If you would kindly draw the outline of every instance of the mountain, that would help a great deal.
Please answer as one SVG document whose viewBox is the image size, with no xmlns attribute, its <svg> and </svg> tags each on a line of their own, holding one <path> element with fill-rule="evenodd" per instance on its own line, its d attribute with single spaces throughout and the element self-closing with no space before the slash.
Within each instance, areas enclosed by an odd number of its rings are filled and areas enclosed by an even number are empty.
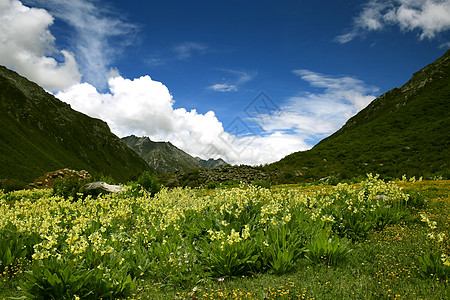
<svg viewBox="0 0 450 300">
<path fill-rule="evenodd" d="M 74 110 L 67 104 L 57 99 L 37 85 L 7 68 L 0 66 L 0 179 L 16 179 L 26 182 L 30 182 L 45 173 L 64 168 L 79 170 L 83 169 L 94 175 L 99 174 L 111 176 L 118 181 L 125 181 L 147 170 L 152 171 L 142 159 L 116 136 L 112 134 L 107 124 L 101 120 L 95 119 Z"/>
<path fill-rule="evenodd" d="M 227 166 L 228 164 L 222 159 L 221 158 L 217 159 L 213 159 L 211 158 L 207 160 L 202 159 L 198 157 L 194 158 L 203 165 L 203 167 L 210 169 L 214 169 L 212 168 Z"/>
<path fill-rule="evenodd" d="M 141 157 L 147 162 L 147 164 L 161 173 L 173 172 L 176 171 L 194 169 L 204 167 L 201 163 L 190 155 L 176 147 L 169 142 L 156 142 L 152 141 L 147 137 L 139 137 L 132 135 L 121 139 Z"/>
<path fill-rule="evenodd" d="M 283 175 L 277 181 L 293 182 L 306 179 L 317 179 L 322 177 L 333 176 L 340 178 L 347 178 L 363 175 L 369 172 L 378 173 L 385 177 L 399 177 L 403 174 L 410 176 L 419 176 L 435 174 L 449 174 L 450 164 L 450 49 L 443 56 L 413 75 L 407 83 L 384 94 L 373 101 L 364 109 L 347 121 L 343 127 L 333 134 L 320 142 L 310 150 L 291 154 L 279 161 L 268 166 L 267 170 L 274 170 L 283 171 Z"/>
</svg>

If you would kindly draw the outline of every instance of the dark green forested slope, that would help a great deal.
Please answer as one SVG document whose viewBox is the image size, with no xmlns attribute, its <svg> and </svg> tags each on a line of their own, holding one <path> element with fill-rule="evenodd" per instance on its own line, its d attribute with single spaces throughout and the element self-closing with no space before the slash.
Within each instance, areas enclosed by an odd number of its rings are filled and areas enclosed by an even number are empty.
<svg viewBox="0 0 450 300">
<path fill-rule="evenodd" d="M 323 140 L 310 150 L 294 153 L 267 167 L 268 170 L 279 170 L 282 177 L 277 179 L 281 181 L 295 181 L 306 178 L 315 179 L 331 175 L 343 178 L 355 177 L 370 172 L 375 172 L 387 177 L 396 177 L 406 174 L 410 176 L 448 173 L 450 166 L 450 49 L 442 57 L 418 72 L 402 87 L 393 89 L 376 99 L 363 110 L 353 117 L 339 130 L 329 137 Z"/>
<path fill-rule="evenodd" d="M 150 168 L 135 152 L 130 149 L 116 136 L 112 134 L 106 123 L 100 120 L 92 118 L 71 109 L 69 105 L 60 101 L 53 96 L 45 92 L 42 88 L 4 67 L 0 66 L 0 179 L 13 178 L 29 182 L 47 172 L 62 168 L 84 169 L 93 174 L 101 174 L 108 175 L 119 181 L 123 181 Z"/>
</svg>

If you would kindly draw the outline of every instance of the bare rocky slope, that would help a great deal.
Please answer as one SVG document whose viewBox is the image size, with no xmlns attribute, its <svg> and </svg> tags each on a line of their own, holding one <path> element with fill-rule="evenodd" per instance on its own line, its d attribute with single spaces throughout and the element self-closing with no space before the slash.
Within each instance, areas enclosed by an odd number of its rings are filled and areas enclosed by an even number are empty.
<svg viewBox="0 0 450 300">
<path fill-rule="evenodd" d="M 214 159 L 204 160 L 197 157 L 195 158 L 190 155 L 169 142 L 156 142 L 152 141 L 147 137 L 139 137 L 132 135 L 122 138 L 125 143 L 146 161 L 149 165 L 160 173 L 165 173 L 186 170 L 204 168 L 213 168 L 219 166 L 224 166 L 228 164 L 221 159 Z"/>
</svg>

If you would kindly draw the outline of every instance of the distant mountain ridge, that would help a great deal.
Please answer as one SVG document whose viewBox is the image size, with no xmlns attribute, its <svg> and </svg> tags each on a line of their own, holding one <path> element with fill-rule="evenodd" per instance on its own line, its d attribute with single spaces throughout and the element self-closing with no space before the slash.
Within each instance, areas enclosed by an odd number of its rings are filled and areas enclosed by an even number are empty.
<svg viewBox="0 0 450 300">
<path fill-rule="evenodd" d="M 198 157 L 195 158 L 203 165 L 203 167 L 210 169 L 214 169 L 213 168 L 226 166 L 228 165 L 224 160 L 220 158 L 216 159 L 210 158 L 207 160 L 202 159 Z"/>
<path fill-rule="evenodd" d="M 386 177 L 398 177 L 404 174 L 411 176 L 419 176 L 440 173 L 449 173 L 450 165 L 450 49 L 443 56 L 414 74 L 410 80 L 402 86 L 387 92 L 371 102 L 368 106 L 353 117 L 338 131 L 321 141 L 310 150 L 291 154 L 279 161 L 268 166 L 268 170 L 283 170 L 285 177 L 292 181 L 301 180 L 305 178 L 315 179 L 327 176 L 336 176 L 342 178 L 347 178 L 365 174 L 369 172 L 379 173 Z"/>
<path fill-rule="evenodd" d="M 227 165 L 228 164 L 221 159 L 213 160 L 215 159 L 204 160 L 199 158 L 195 158 L 175 146 L 169 142 L 156 142 L 152 141 L 147 137 L 138 137 L 134 135 L 124 137 L 121 139 L 150 165 L 154 169 L 161 173 L 165 173 L 186 170 L 204 168 L 212 168 L 223 165 Z"/>
<path fill-rule="evenodd" d="M 79 170 L 85 169 L 92 174 L 101 174 L 112 177 L 118 181 L 125 181 L 137 176 L 144 171 L 154 172 L 135 152 L 130 149 L 116 136 L 112 133 L 106 123 L 71 109 L 69 105 L 57 99 L 52 95 L 46 92 L 39 86 L 5 67 L 0 66 L 0 179 L 16 179 L 27 182 L 31 182 L 36 178 L 48 172 L 64 168 Z"/>
<path fill-rule="evenodd" d="M 126 144 L 132 149 L 152 167 L 159 173 L 164 173 L 198 168 L 202 168 L 204 166 L 194 158 L 185 152 L 179 149 L 169 142 L 156 142 L 152 141 L 147 137 L 138 137 L 132 134 L 131 136 L 123 137 L 122 140 Z"/>
</svg>

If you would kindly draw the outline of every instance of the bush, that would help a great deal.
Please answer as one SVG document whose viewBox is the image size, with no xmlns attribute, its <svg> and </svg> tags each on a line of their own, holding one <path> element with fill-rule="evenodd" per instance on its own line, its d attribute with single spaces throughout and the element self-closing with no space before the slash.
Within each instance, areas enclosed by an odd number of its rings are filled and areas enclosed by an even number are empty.
<svg viewBox="0 0 450 300">
<path fill-rule="evenodd" d="M 260 188 L 264 188 L 269 189 L 270 188 L 270 184 L 268 182 L 261 180 L 256 180 L 252 182 L 252 185 L 262 187 Z"/>
<path fill-rule="evenodd" d="M 206 189 L 215 189 L 217 186 L 215 182 L 210 182 L 206 185 Z"/>
<path fill-rule="evenodd" d="M 427 255 L 422 255 L 418 257 L 419 265 L 419 273 L 422 277 L 427 278 L 438 278 L 444 280 L 450 277 L 450 266 L 444 264 L 443 261 L 442 256 L 437 254 L 430 253 Z"/>
<path fill-rule="evenodd" d="M 312 262 L 316 264 L 320 263 L 324 263 L 330 266 L 335 266 L 345 260 L 347 256 L 352 250 L 350 247 L 350 242 L 344 238 L 343 239 L 336 236 L 328 237 L 327 233 L 323 229 L 317 234 L 316 238 L 312 239 L 306 248 L 306 252 L 305 257 Z"/>
<path fill-rule="evenodd" d="M 16 270 L 15 266 L 21 263 L 21 261 L 25 260 L 27 256 L 29 250 L 24 242 L 23 237 L 17 232 L 13 226 L 10 225 L 0 230 L 0 240 L 2 241 L 0 244 L 0 274 L 7 275 L 12 275 L 7 273 Z"/>
<path fill-rule="evenodd" d="M 240 186 L 240 183 L 237 181 L 229 180 L 231 181 L 225 181 L 221 183 L 221 186 L 228 188 L 235 188 Z"/>
<path fill-rule="evenodd" d="M 66 200 L 67 199 L 71 197 L 75 201 L 77 201 L 79 197 L 80 190 L 84 184 L 85 182 L 81 181 L 80 182 L 76 176 L 69 176 L 71 177 L 60 179 L 62 178 L 57 178 L 54 183 L 53 187 L 53 191 L 55 195 L 63 196 Z"/>
<path fill-rule="evenodd" d="M 49 258 L 44 261 L 38 260 L 34 262 L 32 268 L 25 275 L 25 281 L 20 283 L 20 288 L 25 294 L 28 299 L 101 299 L 121 297 L 130 294 L 135 287 L 135 282 L 130 275 L 127 275 L 125 270 L 119 268 L 115 268 L 113 273 L 108 271 L 100 265 L 94 268 L 87 268 L 83 262 L 76 262 L 66 259 Z M 109 266 L 111 271 L 114 266 Z"/>
<path fill-rule="evenodd" d="M 151 193 L 152 197 L 153 196 L 160 191 L 161 187 L 155 176 L 150 175 L 148 171 L 146 171 L 138 178 L 137 182 L 139 186 L 140 186 L 147 191 Z"/>
</svg>

